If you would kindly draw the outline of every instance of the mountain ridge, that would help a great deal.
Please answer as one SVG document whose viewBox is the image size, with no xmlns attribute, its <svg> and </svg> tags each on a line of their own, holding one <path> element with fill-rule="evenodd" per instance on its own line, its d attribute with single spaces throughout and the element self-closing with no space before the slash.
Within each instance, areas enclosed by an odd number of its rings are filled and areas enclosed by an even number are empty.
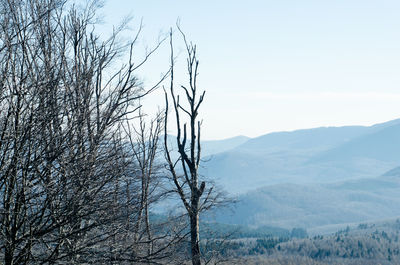
<svg viewBox="0 0 400 265">
<path fill-rule="evenodd" d="M 400 118 L 388 122 L 367 126 L 321 127 L 317 128 L 297 130 L 289 132 L 276 132 L 249 139 L 243 143 L 230 149 L 205 158 L 205 162 L 202 166 L 201 173 L 216 180 L 230 192 L 236 194 L 245 192 L 249 190 L 264 186 L 288 182 L 300 184 L 311 183 L 326 183 L 344 180 L 370 177 L 380 175 L 400 164 L 400 158 L 396 152 L 400 147 L 400 139 L 395 138 L 400 134 Z"/>
</svg>

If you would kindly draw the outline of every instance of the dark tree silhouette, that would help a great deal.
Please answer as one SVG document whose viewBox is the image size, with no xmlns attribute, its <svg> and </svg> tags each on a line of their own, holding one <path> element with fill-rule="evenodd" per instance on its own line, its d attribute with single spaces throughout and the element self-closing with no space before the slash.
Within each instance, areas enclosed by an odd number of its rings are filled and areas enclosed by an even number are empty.
<svg viewBox="0 0 400 265">
<path fill-rule="evenodd" d="M 166 151 L 166 158 L 172 182 L 189 218 L 190 230 L 190 240 L 192 264 L 197 265 L 201 264 L 202 256 L 200 252 L 199 241 L 199 221 L 200 213 L 226 201 L 221 192 L 216 192 L 213 184 L 202 179 L 199 173 L 199 168 L 201 160 L 201 126 L 202 122 L 198 119 L 199 109 L 204 99 L 205 91 L 198 88 L 197 83 L 199 62 L 197 58 L 196 46 L 191 43 L 188 43 L 184 34 L 178 26 L 186 48 L 187 56 L 187 64 L 188 86 L 181 85 L 180 87 L 184 95 L 185 101 L 181 103 L 179 95 L 175 93 L 174 78 L 174 63 L 173 38 L 172 29 L 170 35 L 171 59 L 171 66 L 169 95 L 172 99 L 172 110 L 175 115 L 177 133 L 176 140 L 177 151 L 179 155 L 177 162 L 173 160 L 172 151 L 168 145 L 167 127 L 169 106 L 168 93 L 165 91 L 166 107 L 165 115 L 164 142 L 164 147 Z"/>
</svg>

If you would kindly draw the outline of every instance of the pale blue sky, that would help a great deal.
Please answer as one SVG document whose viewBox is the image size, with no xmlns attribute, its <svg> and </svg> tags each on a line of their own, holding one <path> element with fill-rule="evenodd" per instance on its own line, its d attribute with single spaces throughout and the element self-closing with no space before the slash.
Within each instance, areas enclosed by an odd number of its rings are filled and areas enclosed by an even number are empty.
<svg viewBox="0 0 400 265">
<path fill-rule="evenodd" d="M 189 39 L 197 44 L 200 62 L 200 84 L 208 93 L 202 112 L 204 121 L 203 136 L 208 139 L 218 139 L 238 135 L 257 136 L 272 131 L 289 130 L 322 126 L 335 126 L 355 124 L 367 125 L 400 117 L 400 0 L 300 0 L 248 1 L 208 0 L 199 1 L 167 0 L 115 0 L 106 2 L 103 12 L 105 21 L 116 24 L 124 15 L 130 14 L 134 15 L 133 28 L 143 17 L 144 25 L 141 47 L 150 46 L 180 18 L 181 24 Z M 163 47 L 141 74 L 148 83 L 158 78 L 168 65 L 168 47 Z M 163 103 L 156 93 L 148 102 L 152 106 Z M 177 60 L 185 61 L 183 52 Z"/>
</svg>

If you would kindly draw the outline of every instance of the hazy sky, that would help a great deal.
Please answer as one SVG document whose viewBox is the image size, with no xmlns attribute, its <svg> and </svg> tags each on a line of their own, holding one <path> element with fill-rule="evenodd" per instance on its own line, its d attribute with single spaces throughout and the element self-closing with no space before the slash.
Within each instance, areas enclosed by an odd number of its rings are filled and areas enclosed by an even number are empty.
<svg viewBox="0 0 400 265">
<path fill-rule="evenodd" d="M 200 1 L 180 0 L 114 0 L 107 2 L 103 11 L 105 21 L 116 24 L 124 15 L 130 14 L 134 16 L 133 29 L 143 17 L 144 27 L 140 47 L 151 46 L 180 18 L 181 24 L 189 39 L 197 44 L 200 62 L 200 84 L 207 92 L 202 114 L 204 120 L 203 136 L 208 139 L 218 139 L 239 135 L 256 136 L 270 132 L 322 126 L 334 126 L 358 124 L 367 125 L 400 117 L 400 1 L 396 0 L 264 0 L 260 1 L 204 0 Z M 141 75 L 147 84 L 159 77 L 168 65 L 168 48 L 165 44 Z M 156 94 L 146 101 L 152 106 L 163 103 Z M 184 63 L 185 57 L 182 51 L 177 60 Z"/>
</svg>

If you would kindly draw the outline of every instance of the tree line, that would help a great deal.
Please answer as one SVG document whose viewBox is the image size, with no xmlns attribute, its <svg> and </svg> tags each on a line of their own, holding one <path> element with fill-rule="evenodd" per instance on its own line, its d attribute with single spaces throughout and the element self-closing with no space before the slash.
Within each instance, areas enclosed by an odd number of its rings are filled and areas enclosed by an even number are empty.
<svg viewBox="0 0 400 265">
<path fill-rule="evenodd" d="M 220 264 L 310 264 L 398 264 L 400 261 L 400 246 L 398 225 L 399 223 L 397 220 L 395 224 L 386 224 L 376 228 L 374 224 L 361 224 L 356 228 L 347 228 L 336 233 L 323 236 L 319 235 L 303 238 L 296 238 L 269 236 L 254 238 L 245 238 L 237 240 L 227 240 L 218 250 L 222 255 L 229 258 L 227 261 Z"/>
</svg>

